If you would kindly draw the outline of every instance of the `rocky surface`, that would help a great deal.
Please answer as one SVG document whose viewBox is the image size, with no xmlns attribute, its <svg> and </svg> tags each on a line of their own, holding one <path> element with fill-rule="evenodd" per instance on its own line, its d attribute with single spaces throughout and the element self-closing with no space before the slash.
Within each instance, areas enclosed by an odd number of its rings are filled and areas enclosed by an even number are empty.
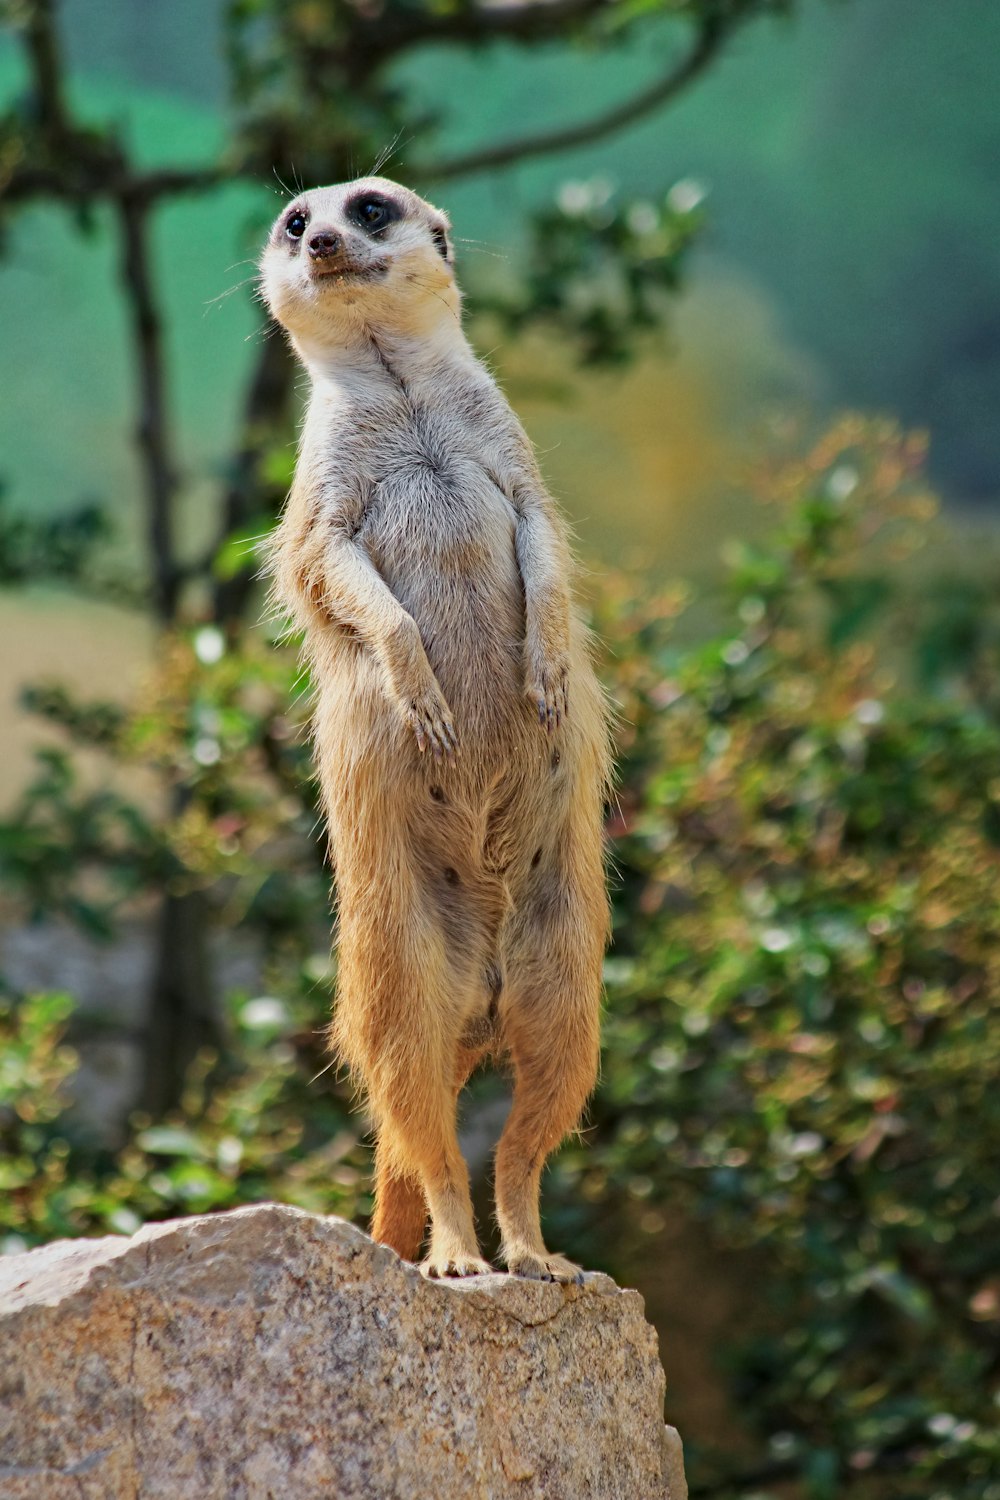
<svg viewBox="0 0 1000 1500">
<path fill-rule="evenodd" d="M 433 1283 L 348 1223 L 270 1204 L 145 1227 L 135 1237 L 66 1241 L 0 1260 L 0 1500 L 380 1500 L 686 1500 L 679 1439 L 662 1421 L 664 1378 L 640 1296 L 595 1273 L 580 1288 L 525 1282 L 501 1276 Z"/>
</svg>

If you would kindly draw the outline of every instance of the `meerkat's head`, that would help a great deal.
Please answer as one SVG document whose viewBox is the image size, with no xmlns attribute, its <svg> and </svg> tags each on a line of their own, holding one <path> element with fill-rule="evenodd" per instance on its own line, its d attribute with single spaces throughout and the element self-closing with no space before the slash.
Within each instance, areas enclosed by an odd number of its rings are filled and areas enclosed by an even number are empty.
<svg viewBox="0 0 1000 1500">
<path fill-rule="evenodd" d="M 290 332 L 300 349 L 318 353 L 339 346 L 359 328 L 413 336 L 429 336 L 444 319 L 457 327 L 460 304 L 447 217 L 408 189 L 385 178 L 371 177 L 301 193 L 281 212 L 273 226 L 260 261 L 262 294 L 273 316 Z"/>
</svg>

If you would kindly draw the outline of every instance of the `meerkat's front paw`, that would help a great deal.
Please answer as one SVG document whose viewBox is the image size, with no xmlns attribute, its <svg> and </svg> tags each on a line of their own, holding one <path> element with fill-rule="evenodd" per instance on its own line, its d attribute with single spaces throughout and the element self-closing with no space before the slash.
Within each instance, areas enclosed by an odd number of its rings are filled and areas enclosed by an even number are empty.
<svg viewBox="0 0 1000 1500">
<path fill-rule="evenodd" d="M 528 670 L 525 693 L 536 709 L 541 726 L 550 734 L 559 727 L 568 713 L 569 700 L 568 693 L 568 663 L 561 657 L 553 661 L 537 665 Z"/>
<path fill-rule="evenodd" d="M 451 717 L 451 712 L 443 697 L 436 688 L 430 688 L 413 696 L 405 702 L 403 712 L 405 721 L 414 735 L 420 752 L 425 753 L 429 747 L 435 758 L 439 760 L 443 757 L 453 758 L 458 750 L 458 739 Z"/>
<path fill-rule="evenodd" d="M 409 616 L 404 616 L 384 638 L 381 649 L 389 693 L 414 737 L 421 753 L 431 750 L 436 759 L 453 757 L 458 752 L 458 740 L 450 709 L 427 657 L 416 625 Z"/>
<path fill-rule="evenodd" d="M 583 1284 L 584 1274 L 581 1268 L 563 1256 L 547 1252 L 539 1253 L 528 1250 L 514 1251 L 506 1257 L 509 1274 L 531 1279 L 552 1281 L 564 1284 Z"/>
</svg>

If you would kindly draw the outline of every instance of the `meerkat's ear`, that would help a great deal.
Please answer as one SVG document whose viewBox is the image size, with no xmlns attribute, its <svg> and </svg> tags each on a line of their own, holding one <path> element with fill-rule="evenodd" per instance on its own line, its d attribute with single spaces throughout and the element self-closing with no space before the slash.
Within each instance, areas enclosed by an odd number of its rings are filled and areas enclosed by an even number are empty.
<svg viewBox="0 0 1000 1500">
<path fill-rule="evenodd" d="M 430 223 L 431 236 L 436 248 L 442 257 L 450 266 L 453 262 L 453 250 L 450 237 L 450 222 L 442 212 L 436 212 Z"/>
</svg>

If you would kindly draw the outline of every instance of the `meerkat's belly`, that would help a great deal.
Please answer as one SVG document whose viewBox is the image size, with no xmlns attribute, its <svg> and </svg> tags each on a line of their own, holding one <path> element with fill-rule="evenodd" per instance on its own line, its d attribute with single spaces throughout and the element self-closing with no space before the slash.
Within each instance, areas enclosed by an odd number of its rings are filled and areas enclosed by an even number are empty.
<svg viewBox="0 0 1000 1500">
<path fill-rule="evenodd" d="M 472 707 L 478 717 L 501 718 L 515 709 L 522 716 L 524 597 L 514 546 L 516 516 L 508 500 L 472 459 L 453 454 L 443 463 L 401 464 L 380 476 L 359 538 L 392 592 L 416 622 L 430 663 L 455 714 Z"/>
</svg>

